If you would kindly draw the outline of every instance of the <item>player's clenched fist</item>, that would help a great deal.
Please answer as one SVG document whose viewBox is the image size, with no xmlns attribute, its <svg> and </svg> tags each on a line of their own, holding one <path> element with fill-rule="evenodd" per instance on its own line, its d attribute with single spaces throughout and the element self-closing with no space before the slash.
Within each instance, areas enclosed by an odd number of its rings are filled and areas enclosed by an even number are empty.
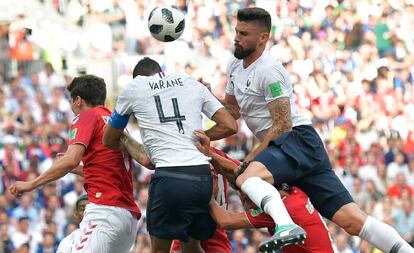
<svg viewBox="0 0 414 253">
<path fill-rule="evenodd" d="M 20 197 L 23 193 L 28 192 L 33 190 L 33 187 L 30 181 L 29 182 L 21 181 L 16 181 L 16 182 L 12 184 L 9 188 L 9 190 L 11 194 L 17 197 Z"/>
</svg>

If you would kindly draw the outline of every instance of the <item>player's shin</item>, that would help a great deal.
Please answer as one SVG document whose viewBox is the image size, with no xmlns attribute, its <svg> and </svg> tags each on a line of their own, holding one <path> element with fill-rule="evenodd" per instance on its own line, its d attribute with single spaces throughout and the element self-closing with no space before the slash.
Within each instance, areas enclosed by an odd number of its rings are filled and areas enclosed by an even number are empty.
<svg viewBox="0 0 414 253">
<path fill-rule="evenodd" d="M 398 234 L 396 230 L 387 224 L 383 223 L 372 217 L 368 216 L 365 221 L 364 225 L 359 234 L 360 238 L 367 241 L 380 250 L 384 252 L 397 253 L 413 253 L 414 249 Z"/>
</svg>

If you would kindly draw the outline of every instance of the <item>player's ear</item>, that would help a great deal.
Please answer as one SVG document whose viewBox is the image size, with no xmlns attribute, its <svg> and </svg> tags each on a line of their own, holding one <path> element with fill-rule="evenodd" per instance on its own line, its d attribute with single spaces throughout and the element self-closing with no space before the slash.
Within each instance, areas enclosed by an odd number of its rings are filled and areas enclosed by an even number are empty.
<svg viewBox="0 0 414 253">
<path fill-rule="evenodd" d="M 262 44 L 266 44 L 270 36 L 268 32 L 262 32 L 259 36 L 259 43 Z"/>
</svg>

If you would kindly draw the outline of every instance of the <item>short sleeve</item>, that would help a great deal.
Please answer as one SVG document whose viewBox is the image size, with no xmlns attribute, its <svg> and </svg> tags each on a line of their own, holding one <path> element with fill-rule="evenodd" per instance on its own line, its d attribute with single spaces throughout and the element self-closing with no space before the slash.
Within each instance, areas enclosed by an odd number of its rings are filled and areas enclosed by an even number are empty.
<svg viewBox="0 0 414 253">
<path fill-rule="evenodd" d="M 80 114 L 73 120 L 70 132 L 69 139 L 69 145 L 78 143 L 84 145 L 86 149 L 89 145 L 91 141 L 97 123 L 97 119 L 95 115 L 92 111 L 93 110 L 89 110 Z"/>
<path fill-rule="evenodd" d="M 130 84 L 125 88 L 124 88 L 120 94 L 118 96 L 115 108 L 115 110 L 118 114 L 122 116 L 126 116 L 131 114 L 133 113 L 132 106 L 132 101 L 131 94 L 133 94 L 133 92 L 131 90 Z"/>
<path fill-rule="evenodd" d="M 214 114 L 221 108 L 224 106 L 218 101 L 218 100 L 205 86 L 200 83 L 199 85 L 201 89 L 203 100 L 204 100 L 202 108 L 202 111 L 210 120 Z"/>
<path fill-rule="evenodd" d="M 260 87 L 263 92 L 266 102 L 269 102 L 281 97 L 289 97 L 292 92 L 293 88 L 291 83 L 290 78 L 286 70 L 281 66 L 274 65 L 272 66 L 265 66 L 260 69 L 259 77 Z"/>
</svg>

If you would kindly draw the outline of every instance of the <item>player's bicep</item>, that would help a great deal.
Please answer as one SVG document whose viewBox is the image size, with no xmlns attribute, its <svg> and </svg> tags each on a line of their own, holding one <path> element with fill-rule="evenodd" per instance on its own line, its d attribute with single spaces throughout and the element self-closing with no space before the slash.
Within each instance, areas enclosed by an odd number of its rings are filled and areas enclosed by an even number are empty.
<svg viewBox="0 0 414 253">
<path fill-rule="evenodd" d="M 120 138 L 123 132 L 123 129 L 125 128 L 115 128 L 111 126 L 112 125 L 108 123 L 105 127 L 102 141 L 104 146 L 109 148 L 112 149 L 118 150 L 120 146 Z"/>
<path fill-rule="evenodd" d="M 79 165 L 84 154 L 86 150 L 86 148 L 83 144 L 79 143 L 76 143 L 69 145 L 67 150 L 64 155 L 64 157 L 73 163 L 72 167 L 74 168 Z"/>
<path fill-rule="evenodd" d="M 290 131 L 292 127 L 291 110 L 289 97 L 280 97 L 268 103 L 268 107 L 273 123 L 274 126 L 278 126 L 278 129 L 282 132 L 286 131 Z"/>
</svg>

